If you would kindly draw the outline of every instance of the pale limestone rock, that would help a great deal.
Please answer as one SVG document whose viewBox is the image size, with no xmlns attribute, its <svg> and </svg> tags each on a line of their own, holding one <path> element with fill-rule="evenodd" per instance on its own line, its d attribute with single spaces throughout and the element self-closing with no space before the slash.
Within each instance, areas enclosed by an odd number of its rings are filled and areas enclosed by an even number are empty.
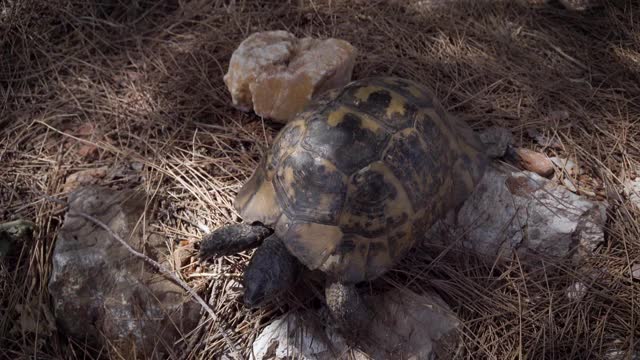
<svg viewBox="0 0 640 360">
<path fill-rule="evenodd" d="M 268 31 L 253 34 L 243 41 L 232 55 L 228 72 L 223 78 L 231 94 L 234 106 L 243 111 L 254 110 L 256 114 L 279 122 L 286 123 L 305 107 L 313 96 L 334 88 L 343 86 L 350 82 L 356 55 L 356 49 L 345 41 L 337 39 L 328 39 L 324 40 L 309 38 L 298 39 L 292 34 L 285 31 Z"/>
<path fill-rule="evenodd" d="M 225 83 L 231 94 L 234 106 L 243 111 L 251 111 L 253 103 L 251 90 L 250 87 L 263 72 L 279 66 L 283 66 L 291 56 L 296 40 L 294 35 L 285 31 L 271 31 L 265 32 L 254 33 L 242 42 L 232 55 L 230 62 L 228 71 L 224 78 Z"/>
<path fill-rule="evenodd" d="M 457 332 L 460 323 L 451 313 L 448 307 L 438 295 L 434 294 L 419 295 L 408 290 L 393 290 L 386 293 L 372 296 L 366 296 L 366 300 L 375 313 L 370 330 L 372 338 L 365 344 L 360 344 L 363 350 L 355 350 L 350 348 L 343 337 L 331 326 L 324 326 L 310 311 L 301 314 L 291 313 L 275 320 L 262 331 L 253 344 L 253 355 L 256 360 L 274 360 L 287 359 L 324 360 L 341 358 L 356 359 L 417 359 L 447 358 L 451 347 L 457 340 Z"/>
<path fill-rule="evenodd" d="M 476 190 L 463 205 L 455 218 L 455 223 L 441 224 L 432 228 L 427 235 L 427 243 L 450 245 L 459 238 L 461 246 L 492 258 L 496 256 L 508 258 L 516 251 L 521 258 L 533 259 L 542 256 L 578 259 L 582 256 L 591 252 L 604 241 L 603 229 L 606 219 L 606 204 L 590 200 L 572 193 L 562 186 L 531 172 L 512 172 L 508 170 L 489 169 Z M 441 231 L 443 226 L 450 231 Z"/>
</svg>

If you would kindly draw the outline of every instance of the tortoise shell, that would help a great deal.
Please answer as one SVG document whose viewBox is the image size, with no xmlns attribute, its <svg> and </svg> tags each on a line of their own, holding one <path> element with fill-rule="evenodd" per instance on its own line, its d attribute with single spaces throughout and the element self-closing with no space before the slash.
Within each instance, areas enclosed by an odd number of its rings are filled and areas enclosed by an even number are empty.
<svg viewBox="0 0 640 360">
<path fill-rule="evenodd" d="M 473 132 L 466 124 L 447 114 L 429 89 L 409 80 L 385 77 L 363 79 L 326 93 L 315 100 L 279 133 L 273 145 L 249 180 L 238 193 L 234 206 L 245 221 L 262 223 L 273 228 L 291 253 L 310 269 L 320 269 L 339 281 L 351 283 L 374 279 L 389 269 L 404 255 L 435 221 L 445 216 L 448 211 L 461 205 L 474 189 L 487 165 L 487 161 Z"/>
</svg>

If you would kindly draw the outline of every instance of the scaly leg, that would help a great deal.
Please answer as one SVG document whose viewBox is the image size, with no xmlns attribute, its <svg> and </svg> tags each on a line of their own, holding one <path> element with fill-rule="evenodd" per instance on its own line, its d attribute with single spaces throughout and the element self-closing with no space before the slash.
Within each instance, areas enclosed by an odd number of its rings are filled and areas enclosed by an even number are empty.
<svg viewBox="0 0 640 360">
<path fill-rule="evenodd" d="M 333 318 L 336 322 L 339 329 L 347 335 L 353 338 L 358 338 L 367 333 L 368 328 L 373 318 L 373 314 L 357 291 L 354 285 L 350 285 L 339 282 L 332 282 L 327 285 L 325 289 L 325 295 L 327 304 Z"/>
</svg>

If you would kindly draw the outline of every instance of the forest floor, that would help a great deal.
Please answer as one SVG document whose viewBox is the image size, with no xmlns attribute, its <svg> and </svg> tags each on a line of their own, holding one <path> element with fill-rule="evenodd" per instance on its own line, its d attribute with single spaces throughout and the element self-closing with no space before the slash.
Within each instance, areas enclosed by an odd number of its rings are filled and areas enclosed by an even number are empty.
<svg viewBox="0 0 640 360">
<path fill-rule="evenodd" d="M 299 36 L 336 37 L 350 41 L 359 51 L 353 79 L 375 74 L 389 74 L 413 79 L 433 88 L 448 110 L 463 117 L 475 130 L 497 125 L 513 130 L 517 145 L 574 160 L 591 175 L 579 188 L 584 195 L 609 202 L 605 244 L 587 260 L 589 266 L 605 270 L 580 300 L 567 298 L 565 288 L 582 277 L 580 270 L 562 266 L 526 269 L 514 261 L 488 265 L 469 255 L 431 263 L 419 250 L 382 279 L 395 286 L 410 286 L 415 291 L 433 290 L 445 299 L 462 321 L 462 349 L 456 358 L 599 359 L 612 354 L 613 349 L 638 349 L 640 337 L 640 284 L 629 274 L 632 264 L 640 260 L 640 211 L 623 194 L 623 182 L 640 175 L 640 6 L 634 1 L 623 1 L 584 13 L 569 12 L 554 4 L 534 9 L 509 1 L 453 3 L 430 11 L 399 1 L 149 1 L 40 1 L 0 1 L 0 222 L 28 218 L 38 225 L 33 241 L 22 243 L 0 267 L 0 358 L 95 358 L 97 353 L 46 324 L 52 305 L 47 289 L 53 246 L 65 213 L 60 205 L 43 196 L 66 199 L 66 178 L 80 170 L 144 165 L 134 185 L 171 205 L 171 213 L 153 228 L 174 241 L 198 241 L 202 235 L 197 222 L 213 228 L 238 219 L 231 205 L 236 192 L 255 167 L 264 148 L 272 141 L 279 127 L 254 115 L 234 110 L 223 80 L 232 51 L 254 31 L 284 29 Z M 177 271 L 196 289 L 219 288 L 211 302 L 232 333 L 232 338 L 248 355 L 255 336 L 274 316 L 307 305 L 290 300 L 255 310 L 244 309 L 226 283 L 239 279 L 250 253 L 224 257 L 216 279 L 192 276 L 199 265 L 192 263 Z M 226 350 L 223 340 L 204 337 L 184 357 L 196 359 L 216 358 Z M 557 140 L 561 146 L 547 149 L 530 137 L 532 129 Z M 102 178 L 100 184 L 116 188 L 132 186 L 130 177 Z M 25 311 L 37 325 L 25 327 Z M 101 357 L 119 358 L 103 348 Z M 218 324 L 208 323 L 210 334 Z"/>
</svg>

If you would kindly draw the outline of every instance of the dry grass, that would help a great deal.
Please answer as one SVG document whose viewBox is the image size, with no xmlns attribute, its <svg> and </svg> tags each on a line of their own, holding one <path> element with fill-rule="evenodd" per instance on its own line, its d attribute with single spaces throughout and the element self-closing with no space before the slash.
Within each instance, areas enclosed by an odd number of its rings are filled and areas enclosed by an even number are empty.
<svg viewBox="0 0 640 360">
<path fill-rule="evenodd" d="M 588 260 L 588 269 L 600 269 L 599 275 L 566 265 L 523 266 L 517 261 L 493 266 L 464 255 L 431 262 L 426 252 L 418 252 L 380 282 L 392 286 L 408 286 L 417 291 L 432 289 L 441 294 L 463 320 L 463 348 L 457 358 L 602 359 L 612 349 L 638 349 L 639 285 L 629 276 L 629 266 L 640 258 L 640 212 L 619 195 L 623 180 L 640 173 L 640 8 L 631 1 L 611 4 L 602 10 L 576 15 L 552 6 L 533 11 L 510 2 L 476 2 L 447 6 L 436 12 L 420 12 L 384 1 L 139 1 L 108 0 L 83 2 L 6 0 L 0 6 L 0 220 L 32 218 L 39 227 L 34 241 L 17 247 L 9 258 L 0 264 L 0 358 L 119 358 L 108 349 L 93 349 L 48 326 L 49 298 L 46 287 L 55 235 L 64 214 L 59 205 L 43 200 L 43 194 L 63 199 L 65 178 L 76 171 L 106 166 L 109 170 L 100 183 L 114 187 L 141 187 L 162 200 L 163 215 L 152 230 L 165 234 L 171 241 L 200 239 L 199 221 L 212 228 L 237 219 L 231 205 L 236 190 L 245 181 L 278 128 L 256 117 L 233 110 L 222 80 L 231 52 L 244 37 L 257 30 L 285 29 L 301 36 L 338 37 L 351 41 L 360 51 L 354 77 L 361 78 L 371 74 L 391 74 L 411 78 L 433 87 L 450 111 L 463 115 L 476 129 L 498 124 L 512 129 L 520 145 L 573 158 L 591 174 L 577 185 L 583 192 L 610 202 L 606 245 Z M 206 296 L 248 356 L 252 339 L 273 315 L 311 304 L 302 297 L 256 311 L 245 310 L 235 299 L 234 281 L 239 279 L 248 257 L 247 253 L 218 260 L 211 269 L 198 269 L 194 263 L 180 270 L 181 276 Z M 186 359 L 218 358 L 226 345 L 209 321 L 187 338 Z M 529 128 L 557 138 L 562 148 L 543 148 L 528 136 Z M 589 286 L 582 300 L 567 299 L 564 289 L 579 278 Z M 20 318 L 29 315 L 39 323 L 31 331 L 20 326 Z"/>
</svg>

